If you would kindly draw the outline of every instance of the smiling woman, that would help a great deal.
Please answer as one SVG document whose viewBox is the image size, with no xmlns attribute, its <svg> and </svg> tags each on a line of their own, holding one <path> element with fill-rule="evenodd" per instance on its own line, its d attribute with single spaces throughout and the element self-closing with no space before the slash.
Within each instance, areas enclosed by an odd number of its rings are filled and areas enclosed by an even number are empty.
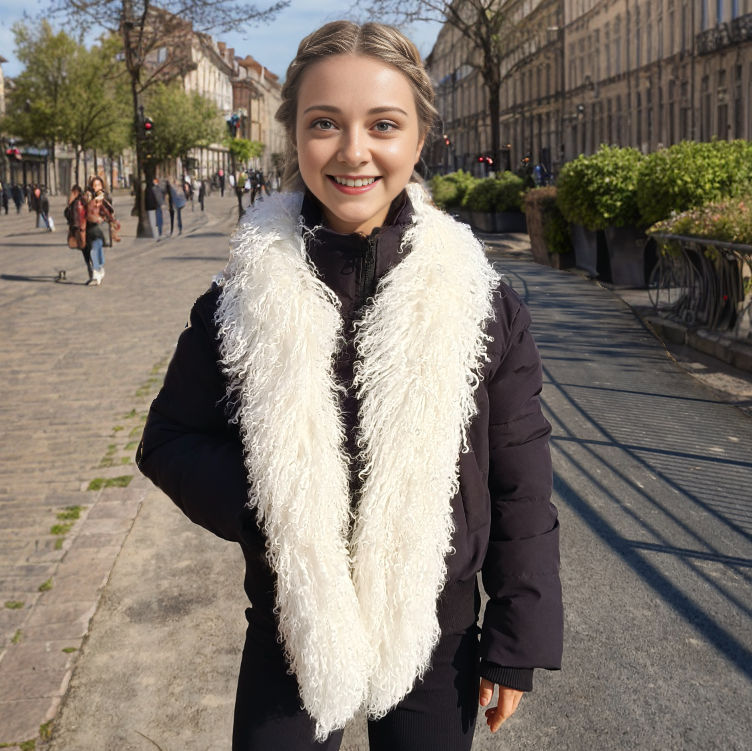
<svg viewBox="0 0 752 751">
<path fill-rule="evenodd" d="M 300 174 L 306 186 L 322 204 L 324 216 L 331 227 L 341 233 L 358 232 L 367 235 L 385 222 L 391 203 L 404 189 L 420 156 L 426 133 L 419 120 L 412 88 L 407 78 L 396 68 L 372 57 L 350 54 L 327 57 L 311 66 L 302 77 L 299 94 L 295 136 Z"/>
<path fill-rule="evenodd" d="M 287 132 L 286 192 L 267 197 L 248 210 L 236 229 L 222 285 L 199 298 L 147 421 L 138 464 L 196 523 L 242 546 L 247 565 L 248 627 L 235 707 L 233 751 L 336 751 L 346 723 L 365 710 L 371 751 L 470 751 L 479 705 L 488 706 L 498 685 L 498 705 L 484 711 L 493 732 L 516 710 L 524 691 L 531 691 L 534 668 L 560 669 L 563 620 L 558 568 L 558 515 L 550 500 L 552 481 L 547 424 L 539 406 L 542 372 L 526 306 L 489 265 L 481 246 L 468 229 L 434 207 L 412 172 L 436 119 L 431 84 L 415 46 L 395 28 L 341 21 L 326 25 L 303 40 L 287 75 L 278 116 Z M 480 641 L 478 573 L 489 596 Z"/>
</svg>

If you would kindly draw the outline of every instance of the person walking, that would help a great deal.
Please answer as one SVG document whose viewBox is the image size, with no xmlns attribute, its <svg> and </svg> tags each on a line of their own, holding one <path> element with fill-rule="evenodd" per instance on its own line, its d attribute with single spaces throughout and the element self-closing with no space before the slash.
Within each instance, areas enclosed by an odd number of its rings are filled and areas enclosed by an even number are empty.
<svg viewBox="0 0 752 751">
<path fill-rule="evenodd" d="M 11 193 L 14 204 L 16 208 L 17 214 L 21 214 L 21 208 L 23 204 L 24 200 L 24 194 L 22 188 L 17 184 L 13 184 L 11 187 Z"/>
<path fill-rule="evenodd" d="M 182 210 L 186 203 L 185 195 L 179 191 L 168 181 L 165 182 L 165 194 L 168 205 L 170 220 L 170 236 L 173 236 L 176 214 L 177 216 L 178 235 L 182 235 Z"/>
<path fill-rule="evenodd" d="M 159 185 L 159 180 L 154 176 L 151 185 L 147 186 L 145 197 L 145 208 L 148 215 L 153 237 L 159 241 L 162 236 L 163 217 L 162 216 L 162 208 L 164 196 Z"/>
<path fill-rule="evenodd" d="M 224 197 L 225 183 L 225 175 L 223 169 L 219 169 L 217 175 L 219 184 L 220 192 L 220 197 Z"/>
<path fill-rule="evenodd" d="M 285 191 L 252 206 L 236 229 L 222 282 L 197 300 L 147 420 L 137 456 L 138 467 L 194 521 L 223 538 L 240 544 L 246 560 L 247 630 L 236 695 L 232 751 L 331 751 L 340 747 L 345 723 L 363 709 L 367 714 L 370 751 L 466 751 L 471 748 L 479 703 L 493 732 L 513 713 L 532 684 L 534 668 L 560 669 L 563 628 L 556 507 L 551 504 L 552 472 L 548 441 L 551 428 L 541 412 L 542 369 L 527 307 L 487 261 L 482 245 L 460 224 L 434 206 L 412 171 L 438 119 L 432 85 L 417 48 L 400 31 L 381 24 L 329 23 L 303 40 L 287 72 L 277 116 L 287 135 Z M 490 598 L 479 636 L 479 570 Z"/>
<path fill-rule="evenodd" d="M 33 193 L 34 206 L 36 214 L 36 228 L 48 231 L 52 231 L 53 228 L 50 222 L 49 211 L 49 201 L 46 190 L 43 186 L 35 186 Z"/>
<path fill-rule="evenodd" d="M 200 207 L 201 212 L 204 212 L 205 208 L 206 190 L 206 185 L 204 179 L 199 179 L 198 196 L 198 200 Z"/>
<path fill-rule="evenodd" d="M 186 174 L 183 180 L 183 190 L 186 201 L 190 203 L 191 207 L 191 212 L 195 211 L 194 196 L 194 191 L 193 182 L 190 176 Z"/>
<path fill-rule="evenodd" d="M 68 234 L 67 243 L 70 248 L 81 250 L 87 270 L 88 282 L 93 278 L 92 269 L 91 248 L 87 240 L 86 223 L 88 200 L 92 197 L 88 191 L 84 192 L 79 185 L 74 185 L 71 189 L 64 214 L 68 225 Z"/>
<path fill-rule="evenodd" d="M 2 193 L 1 197 L 2 203 L 2 209 L 7 217 L 9 209 L 9 205 L 11 198 L 11 190 L 10 186 L 6 184 L 6 185 L 2 187 Z"/>
</svg>

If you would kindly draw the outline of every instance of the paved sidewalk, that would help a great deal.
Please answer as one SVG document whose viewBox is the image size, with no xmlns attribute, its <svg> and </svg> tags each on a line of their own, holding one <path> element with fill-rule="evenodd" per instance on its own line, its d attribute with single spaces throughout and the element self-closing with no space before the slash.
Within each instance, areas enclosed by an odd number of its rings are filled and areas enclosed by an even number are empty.
<svg viewBox="0 0 752 751">
<path fill-rule="evenodd" d="M 535 691 L 524 699 L 518 713 L 493 737 L 479 725 L 475 751 L 495 749 L 598 751 L 616 749 L 749 750 L 752 719 L 752 489 L 750 485 L 752 420 L 718 399 L 680 368 L 626 304 L 598 285 L 571 274 L 537 266 L 521 258 L 504 258 L 500 264 L 511 284 L 530 304 L 545 369 L 544 408 L 552 423 L 555 495 L 562 522 L 562 569 L 566 606 L 565 668 L 557 674 L 538 671 Z M 189 523 L 159 492 L 149 492 L 110 578 L 54 732 L 52 749 L 197 751 L 229 749 L 235 683 L 243 631 L 240 559 L 237 550 Z M 362 720 L 348 729 L 343 751 L 364 751 L 367 747 Z"/>
<path fill-rule="evenodd" d="M 53 234 L 34 229 L 34 214 L 0 216 L 0 308 L 2 312 L 0 378 L 0 555 L 0 744 L 43 739 L 56 712 L 102 590 L 146 491 L 152 486 L 134 470 L 133 457 L 148 406 L 161 381 L 164 368 L 191 304 L 227 260 L 227 234 L 236 214 L 234 198 L 209 197 L 206 213 L 184 211 L 185 235 L 161 242 L 134 240 L 135 222 L 128 214 L 130 199 L 122 194 L 115 199 L 115 209 L 124 220 L 123 242 L 107 251 L 106 276 L 102 287 L 85 287 L 86 273 L 80 252 L 66 248 L 62 198 L 51 201 L 57 229 Z M 67 280 L 55 282 L 62 268 Z"/>
</svg>

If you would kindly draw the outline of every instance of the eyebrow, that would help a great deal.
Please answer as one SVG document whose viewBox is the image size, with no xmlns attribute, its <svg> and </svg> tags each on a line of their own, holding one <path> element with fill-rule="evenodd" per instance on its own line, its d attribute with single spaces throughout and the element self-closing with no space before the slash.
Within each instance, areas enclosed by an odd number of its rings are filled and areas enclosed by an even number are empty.
<svg viewBox="0 0 752 751">
<path fill-rule="evenodd" d="M 366 114 L 371 115 L 380 114 L 390 112 L 399 112 L 408 117 L 408 113 L 396 106 L 382 106 L 370 109 Z M 328 112 L 335 114 L 341 114 L 341 109 L 330 105 L 316 105 L 308 108 L 302 113 L 305 114 L 313 110 Z"/>
</svg>

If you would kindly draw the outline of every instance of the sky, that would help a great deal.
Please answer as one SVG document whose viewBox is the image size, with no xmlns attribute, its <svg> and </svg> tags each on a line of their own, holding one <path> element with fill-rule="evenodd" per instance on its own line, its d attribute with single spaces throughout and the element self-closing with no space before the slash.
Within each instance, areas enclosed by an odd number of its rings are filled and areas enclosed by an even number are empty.
<svg viewBox="0 0 752 751">
<path fill-rule="evenodd" d="M 281 12 L 271 24 L 255 28 L 251 27 L 227 34 L 214 34 L 215 41 L 225 41 L 241 57 L 250 54 L 268 69 L 282 78 L 297 49 L 300 40 L 325 22 L 345 17 L 352 5 L 352 0 L 292 0 L 290 6 Z M 42 15 L 47 3 L 43 0 L 27 0 L 23 3 L 16 0 L 0 0 L 0 55 L 10 61 L 2 66 L 5 76 L 16 76 L 22 69 L 14 56 L 12 26 L 16 21 L 21 20 L 24 10 L 33 17 L 38 18 Z M 429 54 L 437 37 L 440 25 L 436 23 L 421 23 L 405 30 L 418 47 L 424 57 Z M 258 0 L 258 5 L 263 7 L 265 0 Z"/>
</svg>

